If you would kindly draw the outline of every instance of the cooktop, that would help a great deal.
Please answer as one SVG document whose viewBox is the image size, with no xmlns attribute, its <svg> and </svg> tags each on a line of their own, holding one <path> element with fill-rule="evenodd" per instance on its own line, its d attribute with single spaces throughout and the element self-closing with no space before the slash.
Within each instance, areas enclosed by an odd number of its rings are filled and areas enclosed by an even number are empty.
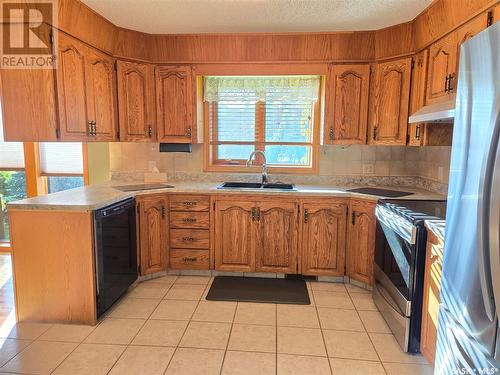
<svg viewBox="0 0 500 375">
<path fill-rule="evenodd" d="M 349 192 L 353 192 L 371 195 L 375 195 L 379 196 L 395 198 L 400 197 L 406 196 L 414 194 L 415 193 L 400 191 L 385 189 L 370 187 L 365 187 L 361 188 L 358 188 L 346 190 Z"/>
</svg>

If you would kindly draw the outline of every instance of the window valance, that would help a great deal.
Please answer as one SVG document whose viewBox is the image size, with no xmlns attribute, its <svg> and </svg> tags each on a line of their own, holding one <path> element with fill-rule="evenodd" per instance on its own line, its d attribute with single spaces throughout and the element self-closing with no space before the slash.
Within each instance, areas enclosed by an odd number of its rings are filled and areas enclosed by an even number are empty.
<svg viewBox="0 0 500 375">
<path fill-rule="evenodd" d="M 275 97 L 279 96 L 280 100 L 286 100 L 306 102 L 314 102 L 318 100 L 320 83 L 320 76 L 313 76 L 309 75 L 307 76 L 207 76 L 204 80 L 204 101 L 209 102 L 229 101 L 248 102 L 253 102 L 271 100 Z"/>
</svg>

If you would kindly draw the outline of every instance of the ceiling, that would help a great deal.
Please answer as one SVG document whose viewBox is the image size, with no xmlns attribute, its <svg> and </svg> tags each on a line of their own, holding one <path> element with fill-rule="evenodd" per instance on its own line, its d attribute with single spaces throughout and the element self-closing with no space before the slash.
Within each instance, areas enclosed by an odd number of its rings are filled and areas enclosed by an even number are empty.
<svg viewBox="0 0 500 375">
<path fill-rule="evenodd" d="M 412 20 L 433 1 L 431 0 L 81 0 L 87 5 L 118 26 L 147 33 L 160 34 L 258 32 L 313 32 L 373 30 Z"/>
</svg>

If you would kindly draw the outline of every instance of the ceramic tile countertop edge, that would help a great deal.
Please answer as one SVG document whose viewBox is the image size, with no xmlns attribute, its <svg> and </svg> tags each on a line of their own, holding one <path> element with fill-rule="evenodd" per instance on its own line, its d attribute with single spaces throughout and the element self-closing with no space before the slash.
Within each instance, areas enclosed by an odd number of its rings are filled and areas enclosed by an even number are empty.
<svg viewBox="0 0 500 375">
<path fill-rule="evenodd" d="M 426 228 L 434 234 L 440 241 L 444 242 L 445 236 L 445 220 L 426 220 L 425 223 Z"/>
<path fill-rule="evenodd" d="M 132 197 L 137 197 L 144 195 L 167 193 L 176 194 L 245 195 L 269 195 L 311 197 L 335 197 L 371 199 L 375 201 L 386 197 L 349 192 L 345 190 L 362 186 L 350 186 L 346 187 L 328 186 L 296 185 L 296 190 L 292 191 L 280 190 L 273 191 L 265 190 L 228 190 L 216 189 L 221 183 L 172 183 L 175 187 L 171 188 L 127 192 L 123 192 L 113 187 L 124 185 L 123 183 L 113 182 L 113 184 L 106 184 L 83 187 L 9 203 L 7 207 L 11 210 L 48 210 L 71 211 L 92 211 Z M 431 200 L 447 199 L 445 196 L 420 189 L 399 186 L 391 187 L 384 186 L 380 188 L 412 192 L 413 195 L 394 199 Z"/>
</svg>

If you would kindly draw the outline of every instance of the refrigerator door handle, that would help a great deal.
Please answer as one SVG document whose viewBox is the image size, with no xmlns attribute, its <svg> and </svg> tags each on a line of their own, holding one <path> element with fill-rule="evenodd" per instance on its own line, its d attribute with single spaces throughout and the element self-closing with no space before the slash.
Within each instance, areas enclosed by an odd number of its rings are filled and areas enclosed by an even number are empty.
<svg viewBox="0 0 500 375">
<path fill-rule="evenodd" d="M 500 317 L 500 140 L 500 103 L 498 103 L 496 115 L 497 116 L 493 135 L 493 139 L 496 139 L 496 155 L 494 159 L 489 204 L 489 259 L 491 274 L 491 281 L 493 288 L 493 294 L 496 307 L 496 312 L 497 318 Z"/>
<path fill-rule="evenodd" d="M 485 163 L 481 172 L 481 178 L 478 192 L 479 194 L 478 221 L 478 230 L 479 272 L 482 296 L 485 304 L 485 311 L 490 321 L 494 321 L 496 310 L 494 293 L 495 285 L 493 281 L 493 277 L 499 277 L 492 268 L 496 265 L 490 261 L 495 252 L 494 245 L 491 241 L 492 233 L 490 233 L 491 221 L 495 219 L 494 214 L 491 210 L 495 199 L 493 195 L 496 189 L 493 179 L 493 173 L 495 170 L 495 160 L 499 157 L 497 152 L 500 122 L 499 121 L 500 103 L 496 103 L 495 118 L 492 125 L 493 129 L 491 141 L 488 149 Z M 495 231 L 498 232 L 498 225 Z M 496 252 L 499 251 L 497 246 Z"/>
</svg>

